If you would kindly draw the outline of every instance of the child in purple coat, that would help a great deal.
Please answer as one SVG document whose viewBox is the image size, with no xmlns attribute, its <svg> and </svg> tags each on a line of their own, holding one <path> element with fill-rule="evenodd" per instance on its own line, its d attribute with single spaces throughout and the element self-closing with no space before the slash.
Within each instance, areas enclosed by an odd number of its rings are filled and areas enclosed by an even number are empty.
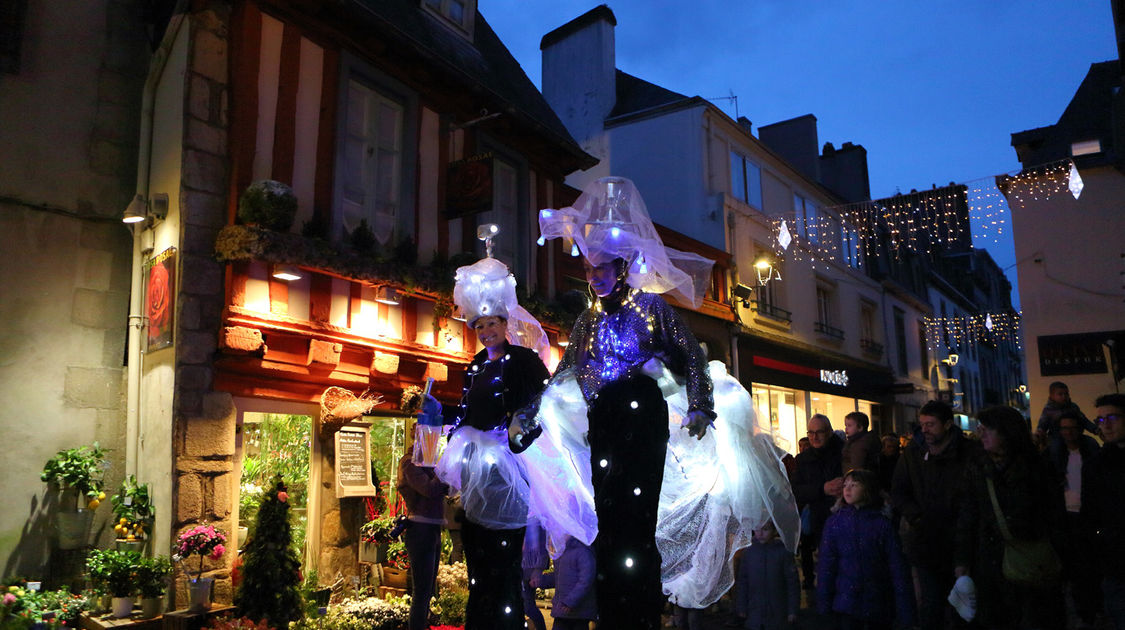
<svg viewBox="0 0 1125 630">
<path fill-rule="evenodd" d="M 837 510 L 826 522 L 821 542 L 817 578 L 817 605 L 822 614 L 832 613 L 840 630 L 889 630 L 896 620 L 901 627 L 914 625 L 914 596 L 910 573 L 890 520 L 881 510 L 882 502 L 876 473 L 861 469 L 849 472 L 844 479 L 842 503 L 838 503 Z"/>
<path fill-rule="evenodd" d="M 545 588 L 554 587 L 555 593 L 552 603 L 553 630 L 587 630 L 590 621 L 596 620 L 597 615 L 595 581 L 595 555 L 591 548 L 573 537 L 568 537 L 563 552 L 554 562 L 554 572 L 543 574 L 531 582 L 533 586 Z"/>
</svg>

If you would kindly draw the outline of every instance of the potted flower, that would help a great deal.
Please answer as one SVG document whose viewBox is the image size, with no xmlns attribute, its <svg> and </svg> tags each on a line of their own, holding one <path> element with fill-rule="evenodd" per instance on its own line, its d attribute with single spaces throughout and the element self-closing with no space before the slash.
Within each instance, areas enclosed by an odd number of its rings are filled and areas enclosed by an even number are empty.
<svg viewBox="0 0 1125 630">
<path fill-rule="evenodd" d="M 383 566 L 383 584 L 393 588 L 406 589 L 408 585 L 409 570 L 410 566 L 408 554 L 404 543 L 395 540 L 388 545 L 386 562 Z"/>
<path fill-rule="evenodd" d="M 168 579 L 172 572 L 172 564 L 167 556 L 157 556 L 152 558 L 142 558 L 136 569 L 136 578 L 137 588 L 141 596 L 142 618 L 151 618 L 160 614 L 164 596 L 168 583 Z"/>
<path fill-rule="evenodd" d="M 248 224 L 256 224 L 271 230 L 281 232 L 288 231 L 292 225 L 298 209 L 298 200 L 291 187 L 281 182 L 266 179 L 255 181 L 247 187 L 240 197 L 237 215 L 242 222 Z"/>
<path fill-rule="evenodd" d="M 115 618 L 122 618 L 130 616 L 134 602 L 133 597 L 136 588 L 135 575 L 143 557 L 138 553 L 130 551 L 104 550 L 95 549 L 91 551 L 87 559 L 87 566 L 92 582 L 99 585 L 101 590 L 112 597 L 112 613 Z"/>
<path fill-rule="evenodd" d="M 202 578 L 204 557 L 209 557 L 213 560 L 218 560 L 225 552 L 226 535 L 211 525 L 204 524 L 190 528 L 181 533 L 176 544 L 176 553 L 173 557 L 181 566 L 188 575 L 190 603 L 188 610 L 192 612 L 202 612 L 210 609 L 211 590 L 213 578 Z M 184 563 L 190 555 L 199 555 L 199 567 L 194 576 Z"/>
<path fill-rule="evenodd" d="M 95 510 L 106 497 L 102 490 L 104 470 L 107 466 L 106 451 L 96 442 L 92 445 L 60 450 L 46 463 L 41 474 L 41 480 L 60 490 L 64 498 L 76 494 L 78 505 L 76 511 L 62 510 L 57 516 L 60 549 L 73 549 L 85 546 Z M 65 504 L 65 499 L 59 504 Z"/>
<path fill-rule="evenodd" d="M 154 508 L 152 503 L 148 484 L 138 484 L 135 475 L 129 475 L 123 480 L 119 492 L 110 498 L 116 520 L 114 530 L 117 535 L 117 548 L 123 550 L 144 551 L 148 531 L 151 527 L 154 516 Z"/>
</svg>

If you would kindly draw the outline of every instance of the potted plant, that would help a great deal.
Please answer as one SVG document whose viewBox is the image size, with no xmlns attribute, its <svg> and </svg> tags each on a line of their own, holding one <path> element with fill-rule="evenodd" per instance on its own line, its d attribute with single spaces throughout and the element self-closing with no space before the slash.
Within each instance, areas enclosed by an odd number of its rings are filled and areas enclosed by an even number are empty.
<svg viewBox="0 0 1125 630">
<path fill-rule="evenodd" d="M 298 209 L 298 200 L 291 187 L 281 182 L 266 179 L 255 181 L 247 187 L 240 197 L 237 215 L 242 222 L 248 224 L 256 224 L 271 230 L 282 232 L 288 231 L 292 225 Z"/>
<path fill-rule="evenodd" d="M 41 474 L 41 480 L 62 491 L 61 506 L 74 493 L 78 504 L 75 511 L 61 510 L 57 516 L 60 549 L 73 549 L 85 546 L 95 510 L 105 498 L 103 474 L 107 466 L 106 451 L 95 441 L 92 446 L 84 446 L 61 450 L 46 463 Z"/>
<path fill-rule="evenodd" d="M 157 556 L 152 558 L 142 558 L 136 570 L 136 578 L 137 588 L 141 597 L 142 618 L 151 618 L 160 614 L 164 596 L 168 583 L 168 579 L 172 572 L 172 564 L 167 556 Z"/>
<path fill-rule="evenodd" d="M 122 618 L 130 616 L 134 602 L 133 597 L 136 588 L 135 579 L 137 568 L 141 563 L 142 557 L 139 553 L 130 551 L 104 550 L 95 549 L 91 551 L 87 559 L 87 568 L 92 582 L 98 584 L 103 591 L 112 597 L 112 613 L 115 618 Z"/>
<path fill-rule="evenodd" d="M 138 484 L 135 475 L 129 475 L 123 480 L 119 492 L 110 498 L 116 520 L 114 530 L 117 535 L 117 548 L 121 550 L 144 551 L 148 532 L 151 528 L 154 517 L 154 508 L 152 503 L 148 484 Z"/>
<path fill-rule="evenodd" d="M 204 556 L 209 557 L 213 560 L 218 560 L 225 552 L 226 534 L 211 525 L 203 524 L 188 529 L 181 533 L 176 544 L 177 553 L 173 556 L 173 560 L 180 563 L 189 579 L 189 592 L 190 602 L 188 610 L 192 612 L 202 612 L 210 609 L 211 591 L 214 578 L 202 577 Z M 191 555 L 199 555 L 199 567 L 193 576 L 184 561 Z"/>
<path fill-rule="evenodd" d="M 393 588 L 406 589 L 408 585 L 409 570 L 410 566 L 408 554 L 404 543 L 395 540 L 388 545 L 386 562 L 383 566 L 383 584 Z"/>
</svg>

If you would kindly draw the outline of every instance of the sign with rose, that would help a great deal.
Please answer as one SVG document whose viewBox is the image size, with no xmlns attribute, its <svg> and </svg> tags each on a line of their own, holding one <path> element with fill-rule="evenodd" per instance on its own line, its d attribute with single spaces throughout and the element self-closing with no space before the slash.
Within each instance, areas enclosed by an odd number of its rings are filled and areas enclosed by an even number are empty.
<svg viewBox="0 0 1125 630">
<path fill-rule="evenodd" d="M 147 264 L 148 270 L 145 311 L 148 325 L 147 336 L 147 351 L 150 352 L 171 346 L 173 339 L 173 327 L 175 299 L 176 248 L 170 247 L 151 259 Z"/>
</svg>

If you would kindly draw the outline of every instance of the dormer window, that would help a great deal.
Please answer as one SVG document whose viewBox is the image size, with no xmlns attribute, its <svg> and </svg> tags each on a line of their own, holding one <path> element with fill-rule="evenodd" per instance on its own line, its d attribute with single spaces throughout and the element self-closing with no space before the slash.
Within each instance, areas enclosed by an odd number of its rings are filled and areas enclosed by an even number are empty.
<svg viewBox="0 0 1125 630">
<path fill-rule="evenodd" d="M 432 13 L 440 17 L 444 23 L 451 25 L 457 31 L 467 36 L 471 37 L 477 2 L 473 0 L 422 0 L 423 7 Z"/>
</svg>

